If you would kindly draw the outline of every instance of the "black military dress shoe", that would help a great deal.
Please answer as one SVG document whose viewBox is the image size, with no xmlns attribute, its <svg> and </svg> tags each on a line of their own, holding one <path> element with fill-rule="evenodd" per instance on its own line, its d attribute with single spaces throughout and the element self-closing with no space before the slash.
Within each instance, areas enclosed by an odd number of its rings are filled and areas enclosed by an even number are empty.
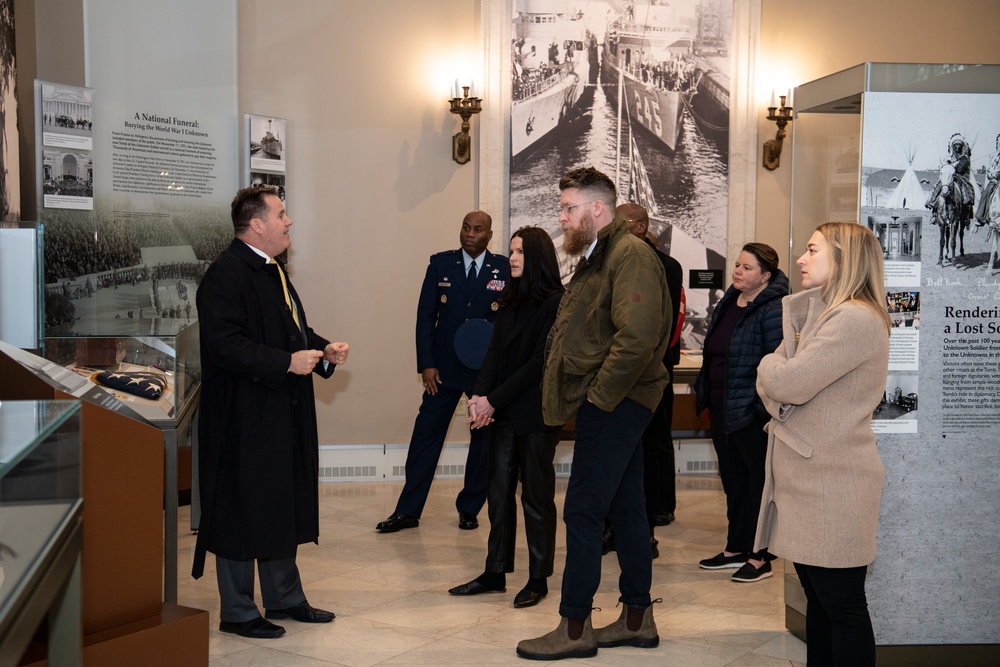
<svg viewBox="0 0 1000 667">
<path fill-rule="evenodd" d="M 335 619 L 335 613 L 311 607 L 308 602 L 304 601 L 296 606 L 278 610 L 267 610 L 264 616 L 268 619 L 280 620 L 289 619 L 304 623 L 328 623 Z"/>
<path fill-rule="evenodd" d="M 285 629 L 268 621 L 260 617 L 244 622 L 232 622 L 220 621 L 220 631 L 250 638 L 256 638 L 263 639 L 280 637 L 285 634 Z"/>
<path fill-rule="evenodd" d="M 675 514 L 672 512 L 657 512 L 654 516 L 654 521 L 656 526 L 666 526 L 672 523 L 675 519 Z"/>
<path fill-rule="evenodd" d="M 419 524 L 419 519 L 399 512 L 393 514 L 385 520 L 376 525 L 376 531 L 382 533 L 392 533 L 404 529 L 417 527 Z"/>
<path fill-rule="evenodd" d="M 459 596 L 469 596 L 487 593 L 501 593 L 505 592 L 506 588 L 496 589 L 490 588 L 481 583 L 477 579 L 448 590 L 449 594 Z"/>
<path fill-rule="evenodd" d="M 525 588 L 520 591 L 516 596 L 512 605 L 516 608 L 523 608 L 536 605 L 546 596 L 542 594 Z"/>
<path fill-rule="evenodd" d="M 459 528 L 465 530 L 470 530 L 478 528 L 479 524 L 477 517 L 471 513 L 463 512 L 459 512 Z"/>
</svg>

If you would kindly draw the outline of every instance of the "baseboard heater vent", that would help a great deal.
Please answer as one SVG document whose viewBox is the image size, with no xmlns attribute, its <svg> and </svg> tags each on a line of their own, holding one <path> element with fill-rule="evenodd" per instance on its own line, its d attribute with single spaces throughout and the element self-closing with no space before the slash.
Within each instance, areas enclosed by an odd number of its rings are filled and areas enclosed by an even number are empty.
<svg viewBox="0 0 1000 667">
<path fill-rule="evenodd" d="M 355 479 L 362 481 L 373 479 L 377 473 L 377 466 L 331 466 L 331 467 L 319 467 L 319 477 L 322 479 L 337 480 L 342 481 L 345 479 Z"/>
<path fill-rule="evenodd" d="M 690 460 L 686 462 L 686 473 L 703 473 L 718 472 L 718 465 L 716 460 Z"/>
<path fill-rule="evenodd" d="M 465 473 L 465 465 L 459 464 L 454 465 L 438 465 L 435 470 L 435 477 L 464 477 Z M 405 478 L 405 465 L 394 465 L 392 468 L 392 478 Z"/>
</svg>

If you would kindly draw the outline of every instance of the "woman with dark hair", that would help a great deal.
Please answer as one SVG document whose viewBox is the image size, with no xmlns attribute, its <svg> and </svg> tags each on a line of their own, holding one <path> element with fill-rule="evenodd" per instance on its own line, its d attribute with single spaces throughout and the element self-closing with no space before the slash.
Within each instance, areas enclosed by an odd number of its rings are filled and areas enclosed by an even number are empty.
<svg viewBox="0 0 1000 667">
<path fill-rule="evenodd" d="M 702 367 L 695 386 L 697 413 L 709 407 L 711 433 L 719 464 L 719 472 L 726 497 L 728 525 L 727 542 L 723 552 L 698 562 L 702 569 L 740 568 L 731 577 L 736 582 L 754 582 L 773 576 L 767 552 L 753 553 L 754 534 L 763 490 L 767 440 L 764 427 L 770 417 L 756 391 L 757 365 L 764 356 L 774 351 L 781 341 L 781 300 L 788 292 L 788 279 L 778 266 L 778 255 L 774 249 L 763 243 L 747 243 L 737 259 L 732 274 L 732 283 L 714 310 L 704 343 Z"/>
<path fill-rule="evenodd" d="M 449 594 L 465 596 L 506 591 L 506 572 L 513 572 L 517 516 L 515 497 L 519 474 L 522 482 L 522 502 L 529 555 L 529 581 L 514 599 L 514 607 L 532 607 L 547 595 L 547 578 L 553 571 L 556 524 L 554 455 L 559 433 L 543 423 L 541 384 L 545 345 L 563 292 L 554 245 L 547 232 L 537 227 L 524 227 L 513 233 L 510 244 L 510 279 L 499 300 L 499 312 L 491 342 L 469 403 L 469 422 L 472 428 L 490 426 L 488 511 L 491 525 L 485 571 L 471 582 L 449 589 Z"/>
<path fill-rule="evenodd" d="M 865 591 L 866 568 L 874 559 L 884 470 L 871 426 L 872 415 L 885 395 L 891 321 L 886 309 L 882 247 L 871 231 L 852 221 L 821 224 L 809 240 L 805 252 L 797 261 L 805 290 L 784 299 L 782 344 L 759 363 L 756 387 L 771 415 L 764 494 L 757 529 L 756 548 L 767 549 L 793 563 L 806 596 L 807 664 L 867 667 L 876 665 L 876 647 Z"/>
</svg>

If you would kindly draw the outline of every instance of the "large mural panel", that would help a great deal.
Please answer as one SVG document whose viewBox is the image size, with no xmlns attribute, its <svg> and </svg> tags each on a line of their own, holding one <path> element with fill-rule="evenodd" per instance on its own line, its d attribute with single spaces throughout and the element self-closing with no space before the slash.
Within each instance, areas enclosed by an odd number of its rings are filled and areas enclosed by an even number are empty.
<svg viewBox="0 0 1000 667">
<path fill-rule="evenodd" d="M 512 70 L 510 212 L 512 231 L 527 224 L 544 227 L 555 241 L 564 275 L 574 261 L 562 251 L 562 233 L 557 220 L 559 177 L 571 168 L 591 165 L 612 177 L 617 184 L 620 202 L 633 201 L 646 207 L 660 248 L 678 260 L 686 271 L 725 270 L 727 228 L 730 56 L 732 5 L 724 0 L 686 0 L 650 3 L 574 0 L 515 0 L 511 48 Z M 685 349 L 700 349 L 712 304 L 721 290 L 692 287 L 686 283 L 688 313 L 682 338 Z"/>
</svg>

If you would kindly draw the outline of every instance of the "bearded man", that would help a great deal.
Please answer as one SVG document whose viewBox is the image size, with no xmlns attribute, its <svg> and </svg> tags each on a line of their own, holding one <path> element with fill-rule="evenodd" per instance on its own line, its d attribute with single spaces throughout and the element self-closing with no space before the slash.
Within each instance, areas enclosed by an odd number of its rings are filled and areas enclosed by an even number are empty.
<svg viewBox="0 0 1000 667">
<path fill-rule="evenodd" d="M 548 342 L 542 387 L 544 422 L 555 427 L 577 418 L 572 469 L 564 505 L 567 553 L 562 586 L 559 627 L 544 636 L 519 642 L 517 652 L 521 657 L 539 660 L 591 657 L 599 648 L 627 645 L 652 649 L 659 641 L 651 609 L 651 552 L 643 489 L 642 434 L 662 396 L 667 377 L 663 361 L 669 341 L 671 306 L 664 270 L 653 249 L 629 232 L 627 218 L 615 214 L 616 188 L 608 176 L 590 167 L 572 170 L 560 180 L 559 221 L 565 236 L 564 249 L 584 256 L 568 286 Z M 617 622 L 594 631 L 590 616 L 601 575 L 602 535 L 606 516 L 616 525 L 622 613 Z"/>
</svg>

